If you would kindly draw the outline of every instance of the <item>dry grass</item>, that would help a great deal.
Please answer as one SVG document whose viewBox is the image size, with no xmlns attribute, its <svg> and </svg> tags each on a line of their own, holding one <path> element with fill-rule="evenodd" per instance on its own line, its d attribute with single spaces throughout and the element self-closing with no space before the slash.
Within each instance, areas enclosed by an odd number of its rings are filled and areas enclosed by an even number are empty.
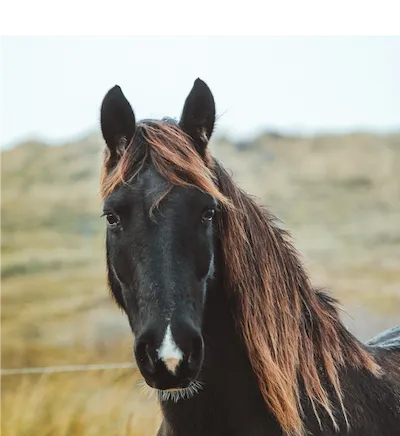
<svg viewBox="0 0 400 436">
<path fill-rule="evenodd" d="M 97 196 L 101 150 L 99 138 L 95 136 L 74 144 L 52 148 L 39 144 L 26 144 L 2 154 L 2 273 L 1 354 L 2 368 L 131 361 L 132 339 L 127 321 L 110 299 L 105 285 L 104 242 L 100 200 Z M 397 322 L 400 314 L 400 185 L 400 135 L 349 135 L 340 137 L 286 138 L 264 135 L 241 149 L 224 140 L 216 140 L 213 146 L 215 152 L 243 187 L 257 196 L 281 217 L 294 236 L 315 284 L 329 287 L 355 319 L 350 325 L 362 340 Z M 139 375 L 133 371 L 114 371 L 18 377 L 2 377 L 2 435 L 27 436 L 154 435 L 161 417 L 156 404 L 141 395 L 137 386 Z"/>
<path fill-rule="evenodd" d="M 112 375 L 107 372 L 90 373 L 86 374 L 77 373 L 64 375 L 48 375 L 40 377 L 32 376 L 22 378 L 18 380 L 2 399 L 2 409 L 1 432 L 2 436 L 30 435 L 56 436 L 96 436 L 100 435 L 115 436 L 130 436 L 155 435 L 160 421 L 160 413 L 156 403 L 139 394 L 136 386 L 138 379 L 137 373 L 118 371 L 113 371 Z"/>
</svg>

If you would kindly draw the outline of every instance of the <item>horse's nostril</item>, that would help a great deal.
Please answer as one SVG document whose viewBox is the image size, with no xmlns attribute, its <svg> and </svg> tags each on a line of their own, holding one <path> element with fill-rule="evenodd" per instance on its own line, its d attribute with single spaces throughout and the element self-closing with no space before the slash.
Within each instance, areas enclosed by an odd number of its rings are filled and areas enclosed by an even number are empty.
<svg viewBox="0 0 400 436">
<path fill-rule="evenodd" d="M 202 336 L 197 336 L 192 339 L 191 344 L 191 350 L 188 359 L 188 363 L 189 367 L 194 368 L 196 368 L 203 357 L 203 341 L 201 337 Z"/>
<path fill-rule="evenodd" d="M 136 357 L 137 360 L 148 373 L 154 373 L 155 371 L 155 362 L 151 355 L 150 351 L 149 344 L 144 341 L 138 341 L 138 342 L 135 347 L 135 351 Z"/>
</svg>

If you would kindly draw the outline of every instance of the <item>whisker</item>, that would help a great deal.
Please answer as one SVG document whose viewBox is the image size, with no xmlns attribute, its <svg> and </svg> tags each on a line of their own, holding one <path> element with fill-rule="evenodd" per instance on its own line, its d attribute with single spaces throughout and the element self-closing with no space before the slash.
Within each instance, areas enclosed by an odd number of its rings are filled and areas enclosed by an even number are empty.
<svg viewBox="0 0 400 436">
<path fill-rule="evenodd" d="M 188 399 L 192 397 L 198 393 L 203 387 L 203 383 L 196 381 L 192 381 L 186 388 L 175 390 L 156 390 L 158 395 L 158 399 L 163 402 L 170 401 L 178 402 L 180 400 Z"/>
<path fill-rule="evenodd" d="M 141 395 L 145 395 L 146 396 L 148 400 L 152 400 L 154 397 L 156 393 L 156 390 L 152 388 L 146 383 L 144 379 L 141 380 L 137 382 L 137 387 L 139 387 L 140 393 Z"/>
<path fill-rule="evenodd" d="M 143 378 L 136 383 L 136 387 L 139 388 L 140 394 L 146 396 L 150 400 L 154 399 L 155 394 L 161 402 L 171 401 L 178 402 L 179 400 L 183 400 L 188 399 L 199 393 L 200 390 L 203 389 L 204 383 L 197 380 L 192 381 L 189 385 L 185 388 L 174 390 L 163 390 L 157 389 L 150 387 Z"/>
</svg>

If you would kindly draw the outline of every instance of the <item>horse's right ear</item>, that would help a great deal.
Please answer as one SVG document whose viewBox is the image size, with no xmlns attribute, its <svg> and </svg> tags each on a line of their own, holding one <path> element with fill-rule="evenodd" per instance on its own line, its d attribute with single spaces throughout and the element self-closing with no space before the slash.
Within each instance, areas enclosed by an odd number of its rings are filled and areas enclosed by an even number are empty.
<svg viewBox="0 0 400 436">
<path fill-rule="evenodd" d="M 103 100 L 100 113 L 100 118 L 102 134 L 109 150 L 111 159 L 115 164 L 121 155 L 124 148 L 128 145 L 135 133 L 135 116 L 130 104 L 124 95 L 120 87 L 116 85 L 108 91 Z"/>
</svg>

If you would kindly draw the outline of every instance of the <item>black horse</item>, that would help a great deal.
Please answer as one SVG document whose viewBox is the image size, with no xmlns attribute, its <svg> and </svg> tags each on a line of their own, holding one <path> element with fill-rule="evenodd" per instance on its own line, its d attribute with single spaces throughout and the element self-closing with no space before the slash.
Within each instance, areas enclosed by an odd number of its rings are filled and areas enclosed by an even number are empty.
<svg viewBox="0 0 400 436">
<path fill-rule="evenodd" d="M 198 78 L 187 98 L 179 122 L 169 119 L 136 121 L 131 107 L 118 85 L 111 89 L 104 98 L 101 109 L 101 126 L 106 146 L 101 185 L 107 227 L 107 261 L 109 285 L 117 303 L 126 312 L 135 338 L 134 353 L 140 370 L 147 384 L 157 391 L 164 416 L 159 435 L 170 436 L 244 436 L 305 435 L 400 436 L 400 328 L 396 328 L 367 344 L 360 343 L 341 323 L 334 300 L 323 292 L 312 287 L 286 232 L 274 225 L 274 218 L 238 188 L 218 161 L 211 157 L 207 148 L 215 124 L 215 104 L 210 88 Z"/>
</svg>

